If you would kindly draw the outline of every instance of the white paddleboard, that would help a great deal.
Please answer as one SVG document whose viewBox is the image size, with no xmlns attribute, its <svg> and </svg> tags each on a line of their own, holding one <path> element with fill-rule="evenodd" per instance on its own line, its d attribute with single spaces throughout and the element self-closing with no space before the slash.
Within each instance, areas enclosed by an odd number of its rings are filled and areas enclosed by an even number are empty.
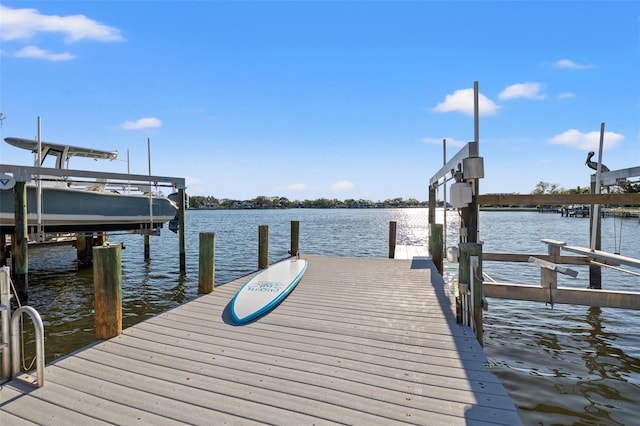
<svg viewBox="0 0 640 426">
<path fill-rule="evenodd" d="M 238 324 L 246 323 L 268 312 L 281 302 L 293 289 L 301 279 L 307 267 L 307 260 L 292 258 L 280 262 L 270 266 L 249 280 L 236 294 L 231 303 L 231 315 L 234 322 Z"/>
</svg>

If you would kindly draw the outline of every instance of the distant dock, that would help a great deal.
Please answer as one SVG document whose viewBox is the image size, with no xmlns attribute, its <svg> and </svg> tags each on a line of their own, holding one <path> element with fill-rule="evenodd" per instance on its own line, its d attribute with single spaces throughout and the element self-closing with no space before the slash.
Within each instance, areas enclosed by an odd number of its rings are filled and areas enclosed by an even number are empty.
<svg viewBox="0 0 640 426">
<path fill-rule="evenodd" d="M 229 302 L 248 276 L 217 287 L 213 292 L 127 329 L 118 337 L 97 343 L 46 366 L 44 386 L 36 389 L 13 380 L 0 389 L 0 409 L 3 426 L 31 424 L 223 424 L 382 424 L 469 425 L 493 424 L 516 425 L 522 423 L 501 382 L 485 368 L 486 358 L 471 328 L 457 325 L 451 297 L 429 258 L 412 256 L 405 260 L 303 256 L 310 264 L 300 284 L 278 308 L 256 321 L 240 327 L 230 322 Z"/>
</svg>

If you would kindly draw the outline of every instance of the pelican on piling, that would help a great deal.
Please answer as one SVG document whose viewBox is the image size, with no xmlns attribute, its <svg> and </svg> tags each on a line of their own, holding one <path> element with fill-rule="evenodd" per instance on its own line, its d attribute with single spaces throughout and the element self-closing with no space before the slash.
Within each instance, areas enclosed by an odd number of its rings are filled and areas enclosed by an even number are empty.
<svg viewBox="0 0 640 426">
<path fill-rule="evenodd" d="M 588 154 L 587 159 L 585 163 L 588 167 L 594 170 L 597 170 L 598 164 L 598 163 L 591 160 L 591 158 L 595 155 L 595 151 L 590 151 Z M 608 167 L 603 164 L 601 166 L 601 172 L 606 172 L 610 171 Z"/>
</svg>

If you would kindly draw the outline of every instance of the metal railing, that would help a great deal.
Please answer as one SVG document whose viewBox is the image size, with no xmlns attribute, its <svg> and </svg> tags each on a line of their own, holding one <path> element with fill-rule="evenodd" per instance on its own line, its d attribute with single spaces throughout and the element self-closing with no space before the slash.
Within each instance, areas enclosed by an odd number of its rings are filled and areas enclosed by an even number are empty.
<svg viewBox="0 0 640 426">
<path fill-rule="evenodd" d="M 0 268 L 0 323 L 2 339 L 0 346 L 0 352 L 2 352 L 2 375 L 0 378 L 2 382 L 8 381 L 10 376 L 10 350 L 9 346 L 10 338 L 10 318 L 11 314 L 10 301 L 11 297 L 10 288 L 9 267 L 4 267 Z"/>
<path fill-rule="evenodd" d="M 2 340 L 0 347 L 2 354 L 2 373 L 1 382 L 3 383 L 12 379 L 21 381 L 39 387 L 44 385 L 45 354 L 44 347 L 44 326 L 40 314 L 31 306 L 20 306 L 12 315 L 11 310 L 11 282 L 9 268 L 5 267 L 0 268 L 0 310 L 2 333 Z M 22 372 L 21 361 L 23 355 L 21 341 L 23 334 L 20 327 L 23 314 L 27 314 L 32 320 L 35 334 L 36 356 L 36 373 L 35 377 L 31 374 Z"/>
</svg>

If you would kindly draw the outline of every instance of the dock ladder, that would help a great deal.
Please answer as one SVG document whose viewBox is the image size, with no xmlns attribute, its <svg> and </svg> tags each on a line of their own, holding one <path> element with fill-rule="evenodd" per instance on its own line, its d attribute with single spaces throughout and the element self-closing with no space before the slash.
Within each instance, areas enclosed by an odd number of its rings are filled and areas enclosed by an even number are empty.
<svg viewBox="0 0 640 426">
<path fill-rule="evenodd" d="M 9 267 L 0 267 L 0 323 L 2 339 L 0 345 L 2 368 L 0 383 L 4 383 L 12 379 L 18 380 L 39 387 L 44 386 L 44 368 L 45 364 L 44 347 L 44 327 L 41 317 L 33 307 L 27 306 L 21 306 L 11 315 L 11 303 L 10 278 Z M 22 357 L 20 341 L 20 320 L 25 313 L 30 317 L 34 325 L 36 349 L 36 375 L 21 372 L 20 361 Z"/>
</svg>

